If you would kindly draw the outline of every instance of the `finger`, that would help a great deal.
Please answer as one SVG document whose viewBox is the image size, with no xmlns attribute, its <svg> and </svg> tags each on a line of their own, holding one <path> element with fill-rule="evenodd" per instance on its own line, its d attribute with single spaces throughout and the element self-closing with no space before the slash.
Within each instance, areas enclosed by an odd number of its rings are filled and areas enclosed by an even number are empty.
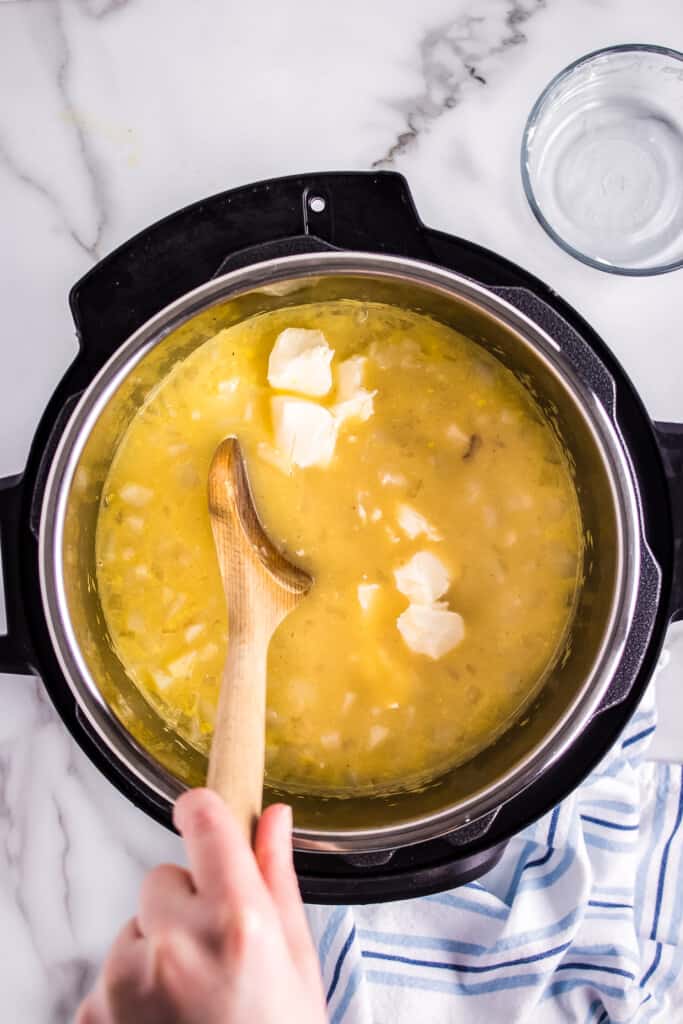
<svg viewBox="0 0 683 1024">
<path fill-rule="evenodd" d="M 295 872 L 292 853 L 292 812 L 290 807 L 277 803 L 267 808 L 262 815 L 258 825 L 255 842 L 255 854 L 262 876 L 275 904 L 290 953 L 299 967 L 308 971 L 314 966 L 317 974 L 319 972 L 317 955 L 313 945 Z"/>
<path fill-rule="evenodd" d="M 267 893 L 249 845 L 224 801 L 216 794 L 206 789 L 195 789 L 186 792 L 177 800 L 174 809 L 174 823 L 184 838 L 193 881 L 199 893 L 211 899 L 227 900 L 228 906 L 236 909 L 247 903 L 265 909 L 268 905 Z"/>
<path fill-rule="evenodd" d="M 101 998 L 99 991 L 89 995 L 81 1004 L 79 1008 L 73 1024 L 111 1024 L 111 1016 Z"/>
<path fill-rule="evenodd" d="M 121 999 L 126 1000 L 131 994 L 143 991 L 147 985 L 149 974 L 149 960 L 148 945 L 141 933 L 138 922 L 132 918 L 124 927 L 113 943 L 95 989 L 91 996 L 92 1004 L 104 1015 L 93 1018 L 99 1024 L 108 1024 L 117 1020 L 116 1007 Z"/>
<path fill-rule="evenodd" d="M 185 924 L 189 927 L 195 926 L 198 912 L 196 893 L 189 873 L 176 865 L 164 864 L 148 873 L 143 882 L 141 890 L 138 915 L 139 928 L 143 935 L 149 937 L 163 930 L 170 925 L 181 927 Z"/>
</svg>

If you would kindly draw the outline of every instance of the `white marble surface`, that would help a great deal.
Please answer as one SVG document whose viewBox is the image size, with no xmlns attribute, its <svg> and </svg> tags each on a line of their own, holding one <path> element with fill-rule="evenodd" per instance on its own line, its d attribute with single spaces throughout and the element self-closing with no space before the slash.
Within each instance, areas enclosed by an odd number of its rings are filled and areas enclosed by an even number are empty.
<svg viewBox="0 0 683 1024">
<path fill-rule="evenodd" d="M 0 422 L 0 475 L 21 470 L 39 413 L 76 348 L 66 300 L 69 287 L 95 260 L 148 222 L 203 195 L 265 177 L 306 170 L 394 167 L 407 175 L 424 221 L 483 243 L 530 268 L 576 305 L 617 352 L 656 418 L 682 419 L 683 346 L 681 274 L 636 281 L 603 275 L 572 261 L 544 236 L 525 205 L 518 173 L 518 147 L 525 117 L 539 90 L 556 71 L 583 52 L 617 42 L 653 42 L 683 49 L 683 10 L 679 0 L 423 0 L 345 0 L 345 4 L 264 0 L 239 5 L 216 0 L 12 0 L 0 3 L 0 236 L 2 240 Z M 158 861 L 179 855 L 179 843 L 130 806 L 99 776 L 68 737 L 36 680 L 0 676 L 0 987 L 3 1021 L 67 1022 L 116 928 L 132 912 L 142 870 Z M 659 756 L 682 759 L 683 633 L 670 633 L 671 657 L 657 684 L 663 723 L 654 747 Z"/>
</svg>

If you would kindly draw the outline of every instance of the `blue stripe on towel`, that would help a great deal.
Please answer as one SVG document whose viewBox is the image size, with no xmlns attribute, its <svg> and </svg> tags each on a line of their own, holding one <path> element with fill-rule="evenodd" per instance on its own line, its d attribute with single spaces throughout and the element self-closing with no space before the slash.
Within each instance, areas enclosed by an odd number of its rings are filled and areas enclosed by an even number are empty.
<svg viewBox="0 0 683 1024">
<path fill-rule="evenodd" d="M 450 993 L 473 996 L 492 993 L 503 990 L 510 990 L 535 986 L 542 980 L 543 976 L 538 974 L 514 975 L 498 979 L 492 979 L 484 982 L 470 983 L 460 982 L 453 980 L 447 981 L 437 978 L 375 970 L 368 970 L 366 977 L 371 982 L 397 987 L 423 989 L 428 991 Z"/>
<path fill-rule="evenodd" d="M 324 969 L 326 959 L 337 932 L 344 918 L 346 911 L 344 907 L 339 906 L 331 910 L 329 919 L 319 943 L 318 950 L 321 967 Z"/>
<path fill-rule="evenodd" d="M 622 749 L 627 747 L 652 734 L 655 730 L 655 726 L 651 726 L 633 736 L 631 736 L 622 742 Z"/>
<path fill-rule="evenodd" d="M 515 959 L 487 965 L 466 964 L 437 961 L 420 960 L 399 955 L 363 950 L 362 957 L 370 959 L 378 959 L 407 964 L 414 966 L 449 970 L 464 973 L 480 973 L 533 963 L 553 957 L 569 948 L 571 943 L 567 942 L 561 945 L 542 952 Z"/>
<path fill-rule="evenodd" d="M 645 761 L 653 714 L 641 710 L 609 754 L 575 794 L 511 843 L 509 854 L 488 875 L 453 892 L 376 907 L 320 908 L 313 914 L 327 989 L 331 1024 L 411 1024 L 424 1020 L 504 1020 L 506 1024 L 557 1024 L 567 1018 L 585 1023 L 674 1021 L 683 970 L 683 769 Z"/>
<path fill-rule="evenodd" d="M 330 1024 L 340 1024 L 359 986 L 362 976 L 362 964 L 358 963 L 353 969 L 348 979 L 346 987 L 330 1019 Z"/>
<path fill-rule="evenodd" d="M 619 823 L 587 815 L 581 814 L 580 816 L 583 821 L 603 826 L 609 828 L 621 831 L 635 831 L 639 829 L 639 824 L 632 825 Z"/>
<path fill-rule="evenodd" d="M 344 961 L 355 938 L 356 934 L 356 928 L 354 924 L 344 943 L 337 959 L 333 973 L 331 982 L 327 993 L 326 1000 L 328 1005 L 336 989 L 339 979 Z"/>
<path fill-rule="evenodd" d="M 660 914 L 663 891 L 672 841 L 680 826 L 683 815 L 683 784 L 680 791 L 678 806 L 675 821 L 672 829 L 664 848 L 658 881 L 653 922 L 650 936 L 651 940 L 656 938 L 656 932 Z M 681 770 L 683 774 L 683 766 Z"/>
</svg>

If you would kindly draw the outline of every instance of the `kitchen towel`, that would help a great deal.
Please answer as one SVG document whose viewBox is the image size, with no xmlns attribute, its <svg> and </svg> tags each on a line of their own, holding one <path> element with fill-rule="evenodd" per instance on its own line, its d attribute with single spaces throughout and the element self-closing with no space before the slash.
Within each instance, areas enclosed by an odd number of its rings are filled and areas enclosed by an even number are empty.
<svg viewBox="0 0 683 1024">
<path fill-rule="evenodd" d="M 512 839 L 499 865 L 477 881 L 451 891 L 419 899 L 373 906 L 308 907 L 309 920 L 319 952 L 331 1024 L 568 1024 L 683 1023 L 683 785 L 683 766 L 647 761 L 647 751 L 655 726 L 654 689 L 652 685 L 619 741 L 580 788 L 553 811 Z"/>
</svg>

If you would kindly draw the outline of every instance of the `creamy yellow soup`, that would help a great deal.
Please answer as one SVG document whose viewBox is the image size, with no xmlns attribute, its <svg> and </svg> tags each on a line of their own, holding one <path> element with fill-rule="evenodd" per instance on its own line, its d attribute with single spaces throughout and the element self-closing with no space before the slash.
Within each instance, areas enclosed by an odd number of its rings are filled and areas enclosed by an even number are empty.
<svg viewBox="0 0 683 1024">
<path fill-rule="evenodd" d="M 560 442 L 521 383 L 502 364 L 472 341 L 427 318 L 387 306 L 345 300 L 270 311 L 219 333 L 184 360 L 159 384 L 131 423 L 117 451 L 104 489 L 97 534 L 98 587 L 112 642 L 129 676 L 171 727 L 202 752 L 209 749 L 229 629 L 207 510 L 207 475 L 212 454 L 223 436 L 236 433 L 242 444 L 260 517 L 275 544 L 316 581 L 308 596 L 277 630 L 270 645 L 268 668 L 267 778 L 282 787 L 337 795 L 392 791 L 421 784 L 478 753 L 511 724 L 539 689 L 566 641 L 581 570 L 581 523 L 571 472 Z"/>
</svg>

